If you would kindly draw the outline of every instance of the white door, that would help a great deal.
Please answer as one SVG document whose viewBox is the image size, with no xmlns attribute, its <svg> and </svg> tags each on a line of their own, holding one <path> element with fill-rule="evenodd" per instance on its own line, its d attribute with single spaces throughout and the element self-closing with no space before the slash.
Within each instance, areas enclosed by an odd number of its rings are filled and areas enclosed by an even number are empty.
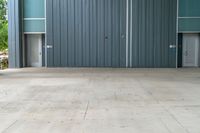
<svg viewBox="0 0 200 133">
<path fill-rule="evenodd" d="M 27 35 L 27 59 L 28 67 L 42 67 L 42 36 L 40 35 Z"/>
<path fill-rule="evenodd" d="M 197 34 L 184 34 L 183 37 L 183 67 L 198 67 L 199 65 L 199 41 L 200 43 L 199 39 L 199 35 Z"/>
</svg>

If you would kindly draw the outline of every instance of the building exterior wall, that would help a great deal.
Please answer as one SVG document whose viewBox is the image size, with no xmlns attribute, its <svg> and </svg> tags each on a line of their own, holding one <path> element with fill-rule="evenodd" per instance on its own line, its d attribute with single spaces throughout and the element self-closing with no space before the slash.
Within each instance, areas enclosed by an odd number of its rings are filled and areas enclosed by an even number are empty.
<svg viewBox="0 0 200 133">
<path fill-rule="evenodd" d="M 48 66 L 53 67 L 114 67 L 126 67 L 126 0 L 75 0 L 59 0 L 61 1 L 47 0 L 47 44 L 52 46 L 52 48 L 48 49 Z"/>
<path fill-rule="evenodd" d="M 9 8 L 8 15 L 8 31 L 9 37 L 8 35 L 9 51 L 9 68 L 18 68 L 22 67 L 22 33 L 21 13 L 21 8 L 22 4 L 20 0 L 8 0 L 8 10 Z"/>
<path fill-rule="evenodd" d="M 178 18 L 179 24 L 179 33 L 200 33 L 200 0 L 179 0 L 179 14 Z"/>
<path fill-rule="evenodd" d="M 200 32 L 200 1 L 198 0 L 179 0 L 179 6 L 178 23 L 178 30 L 179 34 L 178 43 L 178 67 L 183 67 L 183 60 L 182 62 L 183 54 L 183 44 L 184 34 L 190 33 L 195 34 L 193 33 L 199 34 Z"/>
<path fill-rule="evenodd" d="M 52 48 L 48 50 L 48 66 L 55 67 L 61 66 L 66 67 L 95 67 L 93 66 L 102 67 L 176 67 L 176 47 L 170 47 L 170 45 L 176 46 L 176 25 L 177 3 L 173 0 L 151 0 L 153 1 L 145 0 L 99 0 L 67 0 L 61 1 L 47 0 L 47 44 L 52 46 Z M 128 18 L 126 21 L 126 11 L 128 11 Z"/>
<path fill-rule="evenodd" d="M 176 34 L 177 4 L 176 0 L 130 0 L 130 14 L 129 21 L 130 21 L 129 25 L 130 29 L 129 33 L 130 37 L 129 36 L 130 45 L 129 52 L 130 62 L 129 60 L 130 67 L 140 67 L 138 68 L 145 67 L 154 67 L 158 68 L 169 67 L 176 67 Z"/>
<path fill-rule="evenodd" d="M 10 60 L 10 67 L 22 67 L 22 50 L 21 46 L 23 42 L 21 40 L 23 35 L 21 31 L 25 33 L 46 33 L 47 44 L 46 65 L 50 67 L 122 67 L 176 67 L 176 48 L 174 47 L 176 44 L 176 38 L 177 0 L 95 0 L 48 0 L 45 2 L 45 0 L 23 0 L 23 4 L 21 0 L 9 0 L 9 28 L 9 40 Z M 23 13 L 19 10 L 23 5 Z M 45 24 L 47 24 L 47 34 L 45 28 Z M 181 2 L 185 0 L 179 0 L 179 7 Z M 33 10 L 37 8 L 40 8 L 35 12 Z M 45 12 L 47 13 L 47 18 L 45 18 Z M 19 22 L 22 17 L 23 21 Z M 47 8 L 45 11 L 45 4 Z M 179 25 L 181 22 L 179 19 Z"/>
<path fill-rule="evenodd" d="M 45 5 L 46 7 L 45 2 L 45 0 L 23 0 L 23 30 L 25 34 L 38 33 L 45 33 Z"/>
</svg>

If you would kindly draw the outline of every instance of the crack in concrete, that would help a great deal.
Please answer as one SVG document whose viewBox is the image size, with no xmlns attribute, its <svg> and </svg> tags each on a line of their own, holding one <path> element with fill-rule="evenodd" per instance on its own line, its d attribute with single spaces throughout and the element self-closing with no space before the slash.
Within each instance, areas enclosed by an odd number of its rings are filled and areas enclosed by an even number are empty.
<svg viewBox="0 0 200 133">
<path fill-rule="evenodd" d="M 183 126 L 181 122 L 178 121 L 178 120 L 168 109 L 164 108 L 173 119 L 187 132 L 185 133 L 191 133 L 187 130 L 189 129 L 187 129 Z"/>
<path fill-rule="evenodd" d="M 145 89 L 147 88 L 143 86 L 142 82 L 138 79 L 138 83 L 139 82 L 141 87 L 142 87 L 145 92 L 146 90 L 146 93 L 150 95 L 157 103 L 157 104 L 161 105 L 162 108 L 174 119 L 177 123 L 178 124 L 183 128 L 183 131 L 184 129 L 186 133 L 190 133 L 187 128 L 184 127 L 181 122 L 179 122 L 173 114 L 166 108 L 165 107 L 164 105 L 160 103 L 160 102 L 153 94 L 153 93 Z M 168 128 L 167 129 L 169 132 Z"/>
<path fill-rule="evenodd" d="M 173 133 L 172 132 L 165 123 L 161 118 L 159 118 L 162 124 L 163 126 L 164 124 L 164 126 L 169 133 Z"/>
<path fill-rule="evenodd" d="M 15 121 L 5 129 L 0 133 L 4 133 L 15 124 L 16 124 L 18 120 Z"/>
<path fill-rule="evenodd" d="M 84 121 L 86 118 L 89 107 L 89 101 L 88 101 L 86 109 L 84 115 L 84 119 L 83 117 Z"/>
</svg>

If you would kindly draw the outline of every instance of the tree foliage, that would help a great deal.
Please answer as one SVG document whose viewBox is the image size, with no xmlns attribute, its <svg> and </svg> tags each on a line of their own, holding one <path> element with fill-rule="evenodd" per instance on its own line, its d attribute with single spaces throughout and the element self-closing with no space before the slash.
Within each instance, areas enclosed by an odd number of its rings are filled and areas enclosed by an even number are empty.
<svg viewBox="0 0 200 133">
<path fill-rule="evenodd" d="M 0 51 L 7 49 L 8 45 L 8 28 L 7 15 L 6 17 L 7 13 L 7 0 L 0 0 Z"/>
<path fill-rule="evenodd" d="M 8 48 L 8 24 L 7 23 L 3 23 L 2 25 L 1 23 L 0 30 L 0 51 L 4 50 Z"/>
</svg>

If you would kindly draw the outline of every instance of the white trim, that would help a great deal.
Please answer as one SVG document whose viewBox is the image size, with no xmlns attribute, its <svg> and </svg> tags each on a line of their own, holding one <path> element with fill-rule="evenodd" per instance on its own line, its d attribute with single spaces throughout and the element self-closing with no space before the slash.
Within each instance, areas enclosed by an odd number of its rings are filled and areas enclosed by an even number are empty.
<svg viewBox="0 0 200 133">
<path fill-rule="evenodd" d="M 23 18 L 23 20 L 46 20 L 46 18 Z"/>
<path fill-rule="evenodd" d="M 129 61 L 128 60 L 129 54 L 128 50 L 129 52 L 129 0 L 126 0 L 126 67 L 129 67 Z"/>
<path fill-rule="evenodd" d="M 22 66 L 25 67 L 26 67 L 26 59 L 25 61 L 26 57 L 25 50 L 26 52 L 25 45 L 25 35 L 22 31 L 22 56 L 23 62 Z M 21 13 L 23 19 L 24 15 L 24 2 L 22 2 L 21 11 L 22 15 Z M 24 22 L 22 18 L 21 21 L 21 30 L 24 31 Z"/>
<path fill-rule="evenodd" d="M 179 33 L 200 33 L 200 31 L 179 31 Z"/>
<path fill-rule="evenodd" d="M 45 32 L 24 32 L 24 34 L 45 34 Z"/>
<path fill-rule="evenodd" d="M 133 41 L 132 37 L 133 33 L 133 28 L 132 30 L 133 26 L 133 23 L 132 25 L 133 20 L 132 11 L 133 13 L 132 1 L 133 0 L 131 0 L 130 5 L 130 57 L 129 55 L 130 59 L 130 67 L 132 67 L 132 48 L 133 46 L 132 41 Z"/>
<path fill-rule="evenodd" d="M 46 12 L 47 6 L 47 0 L 43 0 L 45 1 L 44 7 L 45 5 L 44 9 L 45 11 L 45 67 L 47 67 L 47 34 L 46 36 L 47 32 L 47 19 L 46 21 L 47 15 L 47 10 Z"/>
<path fill-rule="evenodd" d="M 177 18 L 176 31 L 176 68 L 178 68 L 178 51 L 179 53 L 178 48 L 178 40 L 179 26 L 179 16 L 178 18 L 179 14 L 179 0 L 177 0 Z"/>
<path fill-rule="evenodd" d="M 200 17 L 177 17 L 180 19 L 200 19 Z"/>
<path fill-rule="evenodd" d="M 40 34 L 31 34 L 27 36 L 27 44 L 25 44 L 30 46 L 31 47 L 27 47 L 28 54 L 26 55 L 28 55 L 28 59 L 29 59 L 27 63 L 29 65 L 27 66 L 34 67 L 42 67 L 42 35 Z M 37 47 L 38 47 L 38 51 L 32 52 L 31 53 L 32 46 Z M 38 56 L 39 61 L 38 59 L 38 61 L 34 61 L 32 60 L 32 56 Z"/>
<path fill-rule="evenodd" d="M 182 57 L 183 63 L 183 67 L 198 67 L 199 65 L 199 46 L 200 42 L 199 44 L 200 41 L 199 34 L 195 33 L 191 34 L 186 33 L 188 34 L 183 34 L 183 52 Z M 190 41 L 194 41 L 193 43 L 194 47 L 193 52 L 192 54 L 191 51 L 189 53 L 188 51 L 188 47 L 189 47 L 191 43 Z M 194 61 L 189 62 L 187 61 L 191 59 L 188 59 L 188 58 L 189 54 L 191 58 L 191 55 L 194 59 Z M 185 52 L 188 52 L 188 53 L 188 55 L 185 55 Z M 195 55 L 192 55 L 193 54 Z"/>
</svg>

